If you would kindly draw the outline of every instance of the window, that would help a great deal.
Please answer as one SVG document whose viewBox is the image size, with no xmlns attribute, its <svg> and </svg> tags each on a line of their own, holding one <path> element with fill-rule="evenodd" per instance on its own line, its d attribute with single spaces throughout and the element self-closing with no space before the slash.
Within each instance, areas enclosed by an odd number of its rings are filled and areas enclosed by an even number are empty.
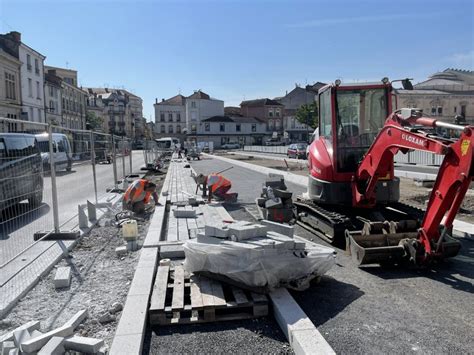
<svg viewBox="0 0 474 355">
<path fill-rule="evenodd" d="M 166 130 L 165 125 L 161 125 L 161 133 L 166 133 Z"/>
<path fill-rule="evenodd" d="M 181 132 L 181 126 L 179 125 L 177 125 L 176 129 L 176 133 L 180 134 Z"/>
<path fill-rule="evenodd" d="M 191 108 L 196 108 L 196 103 L 197 102 L 193 101 L 191 103 Z"/>
<path fill-rule="evenodd" d="M 38 122 L 42 122 L 42 112 L 40 108 L 37 108 Z"/>
<path fill-rule="evenodd" d="M 454 113 L 457 113 L 457 106 L 454 106 Z"/>
<path fill-rule="evenodd" d="M 241 132 L 241 124 L 236 124 L 236 132 Z"/>
<path fill-rule="evenodd" d="M 173 115 L 174 114 L 170 113 L 168 115 L 168 121 L 171 122 L 173 121 Z"/>
<path fill-rule="evenodd" d="M 39 67 L 39 63 L 38 59 L 35 58 L 35 72 L 38 76 L 40 72 Z"/>
<path fill-rule="evenodd" d="M 29 97 L 33 97 L 32 81 L 32 79 L 30 78 L 28 78 L 28 93 Z"/>
<path fill-rule="evenodd" d="M 41 99 L 40 90 L 40 82 L 38 81 L 36 81 L 36 85 L 37 99 Z"/>
<path fill-rule="evenodd" d="M 466 117 L 466 105 L 461 105 L 461 116 Z"/>
<path fill-rule="evenodd" d="M 169 125 L 168 129 L 168 133 L 173 133 L 173 126 L 171 125 Z"/>
<path fill-rule="evenodd" d="M 220 123 L 220 132 L 225 132 L 225 123 Z"/>
<path fill-rule="evenodd" d="M 256 125 L 257 126 L 256 124 L 252 124 L 251 128 L 252 132 L 256 132 L 256 127 L 257 129 Z"/>
<path fill-rule="evenodd" d="M 196 125 L 194 124 L 192 125 L 191 126 L 191 133 L 195 134 L 196 132 Z"/>
<path fill-rule="evenodd" d="M 197 113 L 195 112 L 191 112 L 191 121 L 196 121 L 197 119 Z"/>
<path fill-rule="evenodd" d="M 320 135 L 329 139 L 330 139 L 331 135 L 332 118 L 331 99 L 331 93 L 329 88 L 319 96 L 320 118 L 319 116 L 320 121 L 319 123 L 320 131 Z"/>
<path fill-rule="evenodd" d="M 431 110 L 431 115 L 435 116 L 436 114 L 436 107 L 432 107 Z"/>
<path fill-rule="evenodd" d="M 181 115 L 179 111 L 176 115 L 177 120 L 176 118 L 177 122 L 179 122 L 181 121 Z"/>
<path fill-rule="evenodd" d="M 164 113 L 161 113 L 160 116 L 160 121 L 163 122 L 165 121 L 165 117 Z"/>
<path fill-rule="evenodd" d="M 9 99 L 15 100 L 16 98 L 16 90 L 15 75 L 7 72 L 5 72 L 5 78 L 6 94 L 6 98 Z"/>
<path fill-rule="evenodd" d="M 50 97 L 53 97 L 54 95 L 54 90 L 53 86 L 49 86 L 49 93 Z"/>
<path fill-rule="evenodd" d="M 208 132 L 210 131 L 210 123 L 205 123 L 205 131 Z"/>
<path fill-rule="evenodd" d="M 273 109 L 272 108 L 268 110 L 268 115 L 269 117 L 273 117 Z"/>
<path fill-rule="evenodd" d="M 442 116 L 443 112 L 443 108 L 442 107 L 438 107 L 437 110 L 437 114 L 440 116 Z"/>
<path fill-rule="evenodd" d="M 54 112 L 55 111 L 54 104 L 54 103 L 51 99 L 49 102 L 49 108 L 50 112 Z"/>
<path fill-rule="evenodd" d="M 28 53 L 27 55 L 27 70 L 30 71 L 31 71 L 32 67 L 31 62 L 31 57 Z"/>
<path fill-rule="evenodd" d="M 34 116 L 34 112 L 32 107 L 30 107 L 29 110 L 29 116 L 28 120 L 31 121 L 35 122 L 33 121 L 35 121 Z"/>
<path fill-rule="evenodd" d="M 275 109 L 275 115 L 276 117 L 280 117 L 280 109 L 278 108 L 279 109 Z"/>
</svg>

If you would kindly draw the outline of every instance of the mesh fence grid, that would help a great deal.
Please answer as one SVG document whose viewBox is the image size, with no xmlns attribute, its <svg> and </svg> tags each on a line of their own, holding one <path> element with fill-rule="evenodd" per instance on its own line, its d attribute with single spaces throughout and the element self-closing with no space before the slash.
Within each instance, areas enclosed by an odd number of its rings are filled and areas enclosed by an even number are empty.
<svg viewBox="0 0 474 355">
<path fill-rule="evenodd" d="M 133 151 L 131 141 L 128 137 L 119 137 L 97 132 L 69 129 L 43 124 L 0 118 L 0 269 L 27 250 L 34 242 L 33 236 L 37 232 L 49 232 L 55 229 L 54 208 L 57 207 L 58 218 L 56 224 L 61 231 L 77 226 L 78 205 L 99 200 L 112 188 L 117 187 L 117 182 L 134 173 L 137 174 L 145 163 L 145 157 L 155 154 L 152 150 L 153 144 L 145 142 L 143 151 Z M 53 188 L 57 191 L 57 205 L 54 206 Z"/>
</svg>

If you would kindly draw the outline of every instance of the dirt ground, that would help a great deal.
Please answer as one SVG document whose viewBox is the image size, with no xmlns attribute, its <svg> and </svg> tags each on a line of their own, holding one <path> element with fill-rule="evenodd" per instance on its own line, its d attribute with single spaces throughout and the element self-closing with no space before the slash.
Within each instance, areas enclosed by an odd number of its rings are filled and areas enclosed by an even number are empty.
<svg viewBox="0 0 474 355">
<path fill-rule="evenodd" d="M 301 163 L 301 161 L 297 162 L 293 159 L 286 159 L 286 165 L 285 161 L 269 159 L 264 159 L 259 157 L 255 157 L 239 155 L 225 154 L 225 157 L 236 160 L 244 161 L 252 164 L 294 173 L 300 175 L 306 176 L 308 172 L 306 165 Z M 400 201 L 422 209 L 426 209 L 426 204 L 432 189 L 428 187 L 417 187 L 412 179 L 404 178 L 400 178 Z M 470 188 L 467 193 L 462 204 L 459 212 L 457 218 L 466 222 L 474 223 L 474 189 Z"/>
<path fill-rule="evenodd" d="M 2 321 L 0 325 L 0 334 L 6 333 L 31 320 L 37 320 L 41 322 L 41 331 L 45 332 L 60 326 L 79 310 L 88 309 L 89 316 L 76 330 L 77 335 L 87 336 L 104 339 L 106 344 L 110 348 L 121 311 L 125 302 L 134 274 L 140 251 L 129 252 L 124 256 L 117 256 L 115 250 L 119 246 L 125 245 L 120 228 L 114 225 L 115 214 L 122 210 L 120 202 L 116 209 L 108 213 L 99 221 L 99 225 L 88 235 L 83 237 L 71 253 L 71 261 L 78 272 L 73 272 L 70 288 L 55 290 L 53 280 L 57 267 L 69 265 L 64 259 L 30 291 Z M 143 219 L 137 221 L 139 234 L 138 245 L 142 244 L 148 229 L 150 215 L 145 215 Z M 146 175 L 151 180 L 157 183 L 159 194 L 165 175 Z"/>
</svg>

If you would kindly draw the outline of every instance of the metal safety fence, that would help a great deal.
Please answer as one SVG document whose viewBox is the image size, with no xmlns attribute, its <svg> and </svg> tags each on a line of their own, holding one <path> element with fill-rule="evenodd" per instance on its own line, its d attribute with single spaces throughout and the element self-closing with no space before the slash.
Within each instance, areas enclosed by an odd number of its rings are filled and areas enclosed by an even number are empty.
<svg viewBox="0 0 474 355">
<path fill-rule="evenodd" d="M 404 154 L 400 152 L 395 155 L 394 159 L 395 163 L 402 163 L 423 165 L 427 165 L 440 166 L 443 160 L 444 156 L 435 154 L 429 152 L 417 151 L 409 151 L 408 153 Z M 279 154 L 286 155 L 287 153 L 288 146 L 244 146 L 243 149 L 244 151 L 265 153 L 268 154 Z"/>
<path fill-rule="evenodd" d="M 158 151 L 152 149 L 153 143 L 144 144 L 151 151 L 132 151 L 132 140 L 126 137 L 91 131 L 65 128 L 48 124 L 4 118 L 0 118 L 0 270 L 17 257 L 29 250 L 35 244 L 34 235 L 48 235 L 77 224 L 78 205 L 89 202 L 96 203 L 108 192 L 121 186 L 122 181 L 145 165 L 148 158 L 158 157 Z"/>
</svg>

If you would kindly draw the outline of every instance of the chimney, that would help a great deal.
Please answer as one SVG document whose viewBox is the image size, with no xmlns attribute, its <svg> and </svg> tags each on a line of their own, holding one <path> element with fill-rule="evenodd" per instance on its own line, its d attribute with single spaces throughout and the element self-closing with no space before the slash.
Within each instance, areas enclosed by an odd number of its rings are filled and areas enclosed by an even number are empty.
<svg viewBox="0 0 474 355">
<path fill-rule="evenodd" d="M 162 98 L 162 102 L 166 101 L 164 100 L 166 99 Z"/>
<path fill-rule="evenodd" d="M 20 43 L 21 41 L 21 33 L 16 31 L 12 31 L 8 33 L 9 37 L 15 42 Z"/>
<path fill-rule="evenodd" d="M 158 104 L 158 100 L 159 99 L 155 98 L 155 104 Z"/>
</svg>

